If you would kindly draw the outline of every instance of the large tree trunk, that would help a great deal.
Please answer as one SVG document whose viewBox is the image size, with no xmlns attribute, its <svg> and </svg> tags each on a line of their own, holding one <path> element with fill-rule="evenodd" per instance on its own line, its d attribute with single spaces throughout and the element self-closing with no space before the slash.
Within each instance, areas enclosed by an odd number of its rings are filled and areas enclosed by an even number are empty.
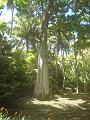
<svg viewBox="0 0 90 120">
<path fill-rule="evenodd" d="M 34 94 L 35 92 L 35 96 L 43 98 L 49 95 L 49 84 L 48 69 L 48 53 L 47 38 L 47 33 L 49 18 L 49 16 L 52 10 L 54 3 L 53 5 L 53 0 L 50 0 L 48 6 L 44 9 L 43 5 L 43 1 L 41 1 L 42 11 L 42 18 L 41 33 L 41 37 L 38 47 L 38 70 L 36 84 Z"/>
<path fill-rule="evenodd" d="M 47 55 L 47 46 L 45 42 L 44 43 L 44 40 L 42 44 L 39 44 L 38 51 L 38 70 L 36 83 L 35 90 L 35 96 L 44 98 L 46 96 L 49 94 L 49 83 L 48 74 L 48 70 Z"/>
<path fill-rule="evenodd" d="M 48 96 L 49 92 L 49 84 L 48 69 L 48 54 L 47 39 L 47 34 L 48 22 L 49 12 L 48 14 L 47 9 L 43 15 L 42 24 L 41 31 L 42 29 L 42 32 L 41 39 L 39 43 L 38 44 L 38 70 L 36 84 L 35 89 L 35 93 L 34 91 L 35 95 L 35 96 L 43 98 L 47 96 Z"/>
</svg>

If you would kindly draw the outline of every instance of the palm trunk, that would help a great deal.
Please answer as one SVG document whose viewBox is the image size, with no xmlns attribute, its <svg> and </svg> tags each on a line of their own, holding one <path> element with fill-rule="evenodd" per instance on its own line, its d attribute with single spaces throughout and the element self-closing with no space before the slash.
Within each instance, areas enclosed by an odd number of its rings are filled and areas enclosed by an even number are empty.
<svg viewBox="0 0 90 120">
<path fill-rule="evenodd" d="M 11 29 L 10 38 L 12 36 L 12 32 L 13 26 L 13 21 L 14 9 L 14 5 L 13 3 L 12 10 L 12 16 L 11 25 Z"/>
<path fill-rule="evenodd" d="M 62 62 L 62 66 L 63 78 L 63 86 L 62 86 L 64 89 L 65 85 L 64 86 L 65 83 L 65 78 L 66 80 L 65 75 L 65 58 L 64 53 L 64 49 L 61 44 L 61 54 Z"/>
<path fill-rule="evenodd" d="M 76 92 L 78 95 L 79 91 L 79 77 L 78 79 L 79 75 L 78 77 L 78 71 L 77 58 L 77 52 L 75 44 L 75 40 L 74 43 L 74 50 L 75 62 L 74 68 L 75 70 L 75 74 L 76 86 Z"/>
<path fill-rule="evenodd" d="M 83 82 L 84 86 L 84 90 L 86 94 L 87 92 L 87 79 L 88 81 L 87 73 L 87 69 L 86 71 L 87 67 L 88 66 L 86 66 L 84 58 L 82 48 L 80 51 L 82 58 L 83 63 L 82 68 L 84 72 L 84 80 Z"/>
</svg>

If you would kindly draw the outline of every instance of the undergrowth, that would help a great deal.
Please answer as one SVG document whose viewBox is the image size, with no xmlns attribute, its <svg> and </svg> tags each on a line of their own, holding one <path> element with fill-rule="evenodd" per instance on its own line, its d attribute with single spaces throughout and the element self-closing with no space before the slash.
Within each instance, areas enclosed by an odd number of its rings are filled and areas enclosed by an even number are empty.
<svg viewBox="0 0 90 120">
<path fill-rule="evenodd" d="M 19 112 L 15 112 L 13 116 L 10 116 L 8 110 L 6 108 L 2 107 L 0 109 L 0 120 L 31 120 L 29 115 L 28 117 L 22 114 L 22 112 L 18 113 Z"/>
</svg>

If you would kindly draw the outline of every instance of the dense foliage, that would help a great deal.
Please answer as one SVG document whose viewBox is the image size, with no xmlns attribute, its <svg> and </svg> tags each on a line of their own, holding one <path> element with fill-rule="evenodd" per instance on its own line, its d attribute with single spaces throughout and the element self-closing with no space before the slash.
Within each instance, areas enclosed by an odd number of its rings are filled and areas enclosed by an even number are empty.
<svg viewBox="0 0 90 120">
<path fill-rule="evenodd" d="M 90 5 L 88 0 L 87 1 L 83 0 L 79 0 L 77 3 L 73 3 L 73 1 L 65 0 L 49 1 L 41 0 L 18 0 L 12 1 L 10 5 L 8 0 L 8 7 L 10 7 L 13 13 L 14 15 L 14 11 L 17 10 L 15 17 L 12 15 L 12 21 L 8 22 L 4 22 L 0 19 L 0 102 L 5 100 L 10 101 L 12 96 L 13 98 L 26 95 L 32 96 L 34 92 L 36 78 L 37 74 L 38 60 L 38 42 L 40 41 L 42 30 L 41 26 L 42 18 L 42 13 L 43 9 L 51 9 L 50 14 L 48 19 L 47 36 L 48 61 L 49 83 L 50 90 L 52 94 L 57 92 L 61 89 L 68 89 L 73 92 L 86 92 L 90 91 L 89 84 L 90 86 L 90 31 L 90 18 L 89 14 L 90 10 L 89 9 Z M 4 13 L 2 11 L 4 8 L 3 1 L 0 5 L 0 14 Z M 15 9 L 12 10 L 12 6 Z"/>
</svg>

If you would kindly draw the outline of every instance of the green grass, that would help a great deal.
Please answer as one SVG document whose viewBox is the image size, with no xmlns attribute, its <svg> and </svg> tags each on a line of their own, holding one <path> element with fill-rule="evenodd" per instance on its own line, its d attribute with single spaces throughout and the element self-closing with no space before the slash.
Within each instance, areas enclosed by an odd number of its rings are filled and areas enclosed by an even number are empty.
<svg viewBox="0 0 90 120">
<path fill-rule="evenodd" d="M 79 94 L 60 93 L 60 94 L 54 96 L 50 99 L 46 100 L 40 100 L 33 98 L 23 98 L 17 101 L 17 105 L 15 104 L 12 108 L 8 108 L 8 111 L 6 108 L 2 107 L 1 106 L 0 113 L 0 120 L 48 120 L 48 117 L 50 113 L 51 120 L 89 120 L 90 116 L 90 94 L 81 93 Z"/>
</svg>

